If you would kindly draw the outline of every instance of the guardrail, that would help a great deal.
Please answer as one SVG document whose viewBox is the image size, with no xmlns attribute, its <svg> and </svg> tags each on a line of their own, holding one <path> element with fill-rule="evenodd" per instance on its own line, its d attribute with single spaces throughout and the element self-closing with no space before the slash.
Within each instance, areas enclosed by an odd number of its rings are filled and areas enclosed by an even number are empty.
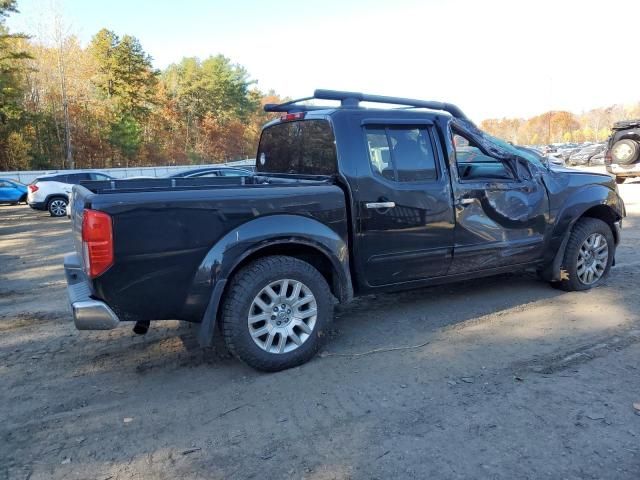
<svg viewBox="0 0 640 480">
<path fill-rule="evenodd" d="M 50 170 L 32 171 L 0 171 L 0 178 L 8 178 L 20 182 L 27 185 L 40 176 L 59 173 L 67 173 L 91 171 L 105 173 L 115 178 L 125 178 L 143 176 L 160 177 L 183 171 L 192 169 L 218 166 L 253 167 L 255 164 L 255 159 L 248 159 L 215 164 L 188 165 L 172 166 L 162 166 L 119 168 L 94 169 L 58 170 L 54 169 Z"/>
</svg>

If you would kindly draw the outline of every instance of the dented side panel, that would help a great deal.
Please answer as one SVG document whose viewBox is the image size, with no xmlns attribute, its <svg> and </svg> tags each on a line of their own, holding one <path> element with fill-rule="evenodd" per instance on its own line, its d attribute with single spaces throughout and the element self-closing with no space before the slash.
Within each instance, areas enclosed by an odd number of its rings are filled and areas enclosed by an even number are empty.
<svg viewBox="0 0 640 480">
<path fill-rule="evenodd" d="M 456 220 L 454 258 L 448 274 L 453 274 L 532 262 L 540 258 L 544 243 L 549 209 L 549 200 L 546 190 L 542 184 L 534 179 L 517 182 L 486 182 L 458 185 L 455 193 L 459 199 L 456 206 Z"/>
</svg>

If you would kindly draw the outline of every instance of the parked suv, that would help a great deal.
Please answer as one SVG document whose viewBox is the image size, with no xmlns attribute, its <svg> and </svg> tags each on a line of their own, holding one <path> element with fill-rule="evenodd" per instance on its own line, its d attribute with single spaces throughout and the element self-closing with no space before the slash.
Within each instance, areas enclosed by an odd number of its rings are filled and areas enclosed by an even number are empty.
<svg viewBox="0 0 640 480">
<path fill-rule="evenodd" d="M 607 152 L 605 156 L 605 162 L 607 171 L 616 177 L 616 183 L 621 184 L 628 178 L 640 176 L 640 119 L 635 119 L 617 122 L 612 126 L 612 134 L 609 139 L 607 145 Z"/>
<path fill-rule="evenodd" d="M 66 210 L 70 195 L 73 185 L 78 184 L 83 181 L 98 180 L 110 180 L 112 177 L 102 173 L 90 172 L 75 172 L 68 173 L 48 175 L 36 178 L 28 187 L 27 201 L 30 207 L 37 210 L 48 210 L 51 216 L 58 217 L 66 216 Z"/>
</svg>

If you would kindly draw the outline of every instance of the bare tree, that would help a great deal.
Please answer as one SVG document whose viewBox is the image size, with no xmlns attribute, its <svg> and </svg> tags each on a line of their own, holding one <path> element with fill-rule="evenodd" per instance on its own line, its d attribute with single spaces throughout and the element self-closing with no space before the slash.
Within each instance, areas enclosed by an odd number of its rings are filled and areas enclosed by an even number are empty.
<svg viewBox="0 0 640 480">
<path fill-rule="evenodd" d="M 57 63 L 62 103 L 64 139 L 65 166 L 70 169 L 75 169 L 75 164 L 73 154 L 71 134 L 71 125 L 69 113 L 68 102 L 66 63 L 65 46 L 68 35 L 64 30 L 64 24 L 62 18 L 60 4 L 52 5 L 54 20 L 53 38 L 57 54 Z"/>
</svg>

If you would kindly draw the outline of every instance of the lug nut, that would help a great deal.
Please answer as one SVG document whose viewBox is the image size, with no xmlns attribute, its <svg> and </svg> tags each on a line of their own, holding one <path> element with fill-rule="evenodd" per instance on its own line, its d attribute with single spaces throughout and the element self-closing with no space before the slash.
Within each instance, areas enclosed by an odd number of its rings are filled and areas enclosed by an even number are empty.
<svg viewBox="0 0 640 480">
<path fill-rule="evenodd" d="M 275 312 L 278 312 L 278 307 L 277 306 L 273 308 L 274 313 Z"/>
<path fill-rule="evenodd" d="M 271 318 L 271 320 L 275 320 L 277 318 L 276 315 L 272 315 Z"/>
<path fill-rule="evenodd" d="M 281 325 L 281 321 L 277 321 L 277 325 L 280 326 Z"/>
<path fill-rule="evenodd" d="M 285 309 L 286 307 L 285 303 L 284 305 L 283 303 L 281 306 L 282 309 Z"/>
<path fill-rule="evenodd" d="M 291 309 L 287 309 L 287 314 L 291 314 Z"/>
</svg>

